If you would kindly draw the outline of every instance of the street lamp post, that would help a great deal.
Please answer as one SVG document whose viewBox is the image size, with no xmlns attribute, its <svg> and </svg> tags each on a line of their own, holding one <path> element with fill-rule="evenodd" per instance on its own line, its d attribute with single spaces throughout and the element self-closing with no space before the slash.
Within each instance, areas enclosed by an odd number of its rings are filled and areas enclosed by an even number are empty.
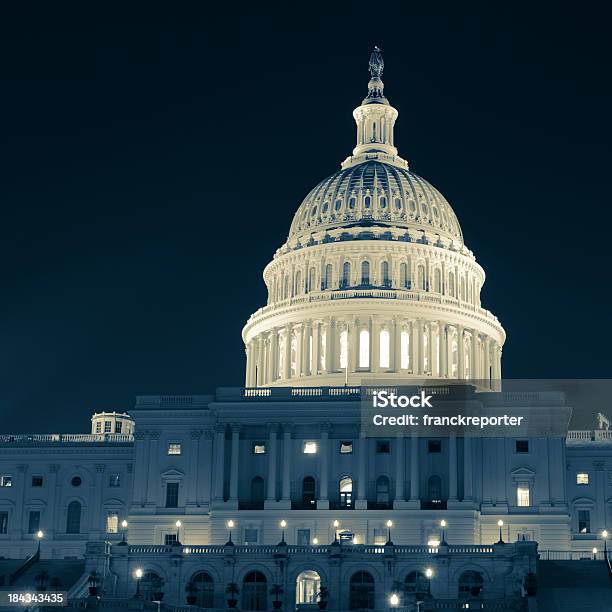
<svg viewBox="0 0 612 612">
<path fill-rule="evenodd" d="M 124 519 L 121 523 L 122 531 L 122 539 L 120 544 L 122 545 L 126 545 L 127 543 L 126 536 L 126 532 L 128 525 L 128 521 Z"/>
<path fill-rule="evenodd" d="M 502 535 L 502 528 L 504 524 L 504 521 L 500 519 L 497 524 L 498 524 L 499 530 L 499 544 L 503 544 L 504 543 Z"/>
<path fill-rule="evenodd" d="M 229 537 L 227 542 L 226 545 L 233 546 L 232 535 L 232 530 L 235 524 L 233 520 L 228 520 L 226 524 L 229 531 Z"/>
<path fill-rule="evenodd" d="M 446 537 L 446 533 L 447 521 L 443 519 L 440 521 L 441 531 L 441 545 L 445 546 L 446 544 L 447 546 Z"/>
<path fill-rule="evenodd" d="M 337 544 L 338 544 L 338 530 L 339 524 L 340 524 L 338 520 L 334 520 L 333 522 L 334 532 L 334 543 Z"/>
<path fill-rule="evenodd" d="M 280 523 L 281 531 L 281 540 L 279 544 L 280 545 L 284 545 L 286 544 L 285 539 L 285 529 L 287 525 L 287 524 L 286 520 L 282 519 Z"/>
<path fill-rule="evenodd" d="M 391 539 L 391 528 L 393 525 L 393 524 L 392 520 L 388 520 L 386 524 L 386 525 L 388 529 L 388 539 L 386 543 L 386 545 L 392 545 L 393 543 Z"/>
<path fill-rule="evenodd" d="M 392 608 L 396 608 L 399 606 L 400 600 L 398 594 L 394 592 L 390 595 L 389 599 L 389 603 L 391 607 Z"/>
<path fill-rule="evenodd" d="M 608 532 L 605 528 L 602 532 L 602 537 L 604 541 L 604 560 L 606 560 L 607 562 L 608 557 L 607 548 L 607 544 Z"/>
<path fill-rule="evenodd" d="M 431 579 L 433 575 L 433 571 L 432 568 L 427 568 L 425 572 L 426 576 L 428 580 L 428 595 L 431 595 Z"/>
<path fill-rule="evenodd" d="M 143 570 L 139 568 L 135 570 L 134 575 L 137 581 L 136 588 L 136 595 L 135 593 L 136 598 L 140 598 L 141 597 L 140 588 L 140 582 L 143 575 Z"/>
<path fill-rule="evenodd" d="M 180 539 L 180 527 L 182 526 L 182 522 L 179 520 L 178 519 L 175 523 L 176 529 L 177 527 L 176 541 L 176 545 L 180 545 L 181 544 Z"/>
<path fill-rule="evenodd" d="M 593 547 L 592 552 L 593 556 L 593 560 L 597 560 L 597 555 L 598 549 L 595 547 Z"/>
<path fill-rule="evenodd" d="M 44 533 L 42 530 L 38 530 L 35 535 L 38 542 L 37 545 L 37 553 L 40 557 L 41 541 L 44 537 Z"/>
</svg>

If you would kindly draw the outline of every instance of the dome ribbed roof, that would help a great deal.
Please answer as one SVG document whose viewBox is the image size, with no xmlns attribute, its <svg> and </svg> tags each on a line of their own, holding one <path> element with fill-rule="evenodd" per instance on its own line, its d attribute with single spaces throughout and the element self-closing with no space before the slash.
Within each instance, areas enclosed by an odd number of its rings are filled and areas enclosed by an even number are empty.
<svg viewBox="0 0 612 612">
<path fill-rule="evenodd" d="M 294 216 L 289 235 L 289 239 L 316 231 L 358 225 L 383 225 L 391 227 L 409 228 L 438 233 L 463 243 L 462 233 L 456 215 L 441 193 L 425 180 L 407 169 L 378 161 L 371 160 L 341 170 L 320 182 L 305 198 Z"/>
</svg>

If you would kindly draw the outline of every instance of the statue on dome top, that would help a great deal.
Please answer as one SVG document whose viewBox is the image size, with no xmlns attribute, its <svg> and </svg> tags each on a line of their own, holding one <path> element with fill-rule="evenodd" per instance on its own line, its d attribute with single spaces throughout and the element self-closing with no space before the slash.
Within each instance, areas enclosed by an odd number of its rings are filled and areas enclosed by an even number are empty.
<svg viewBox="0 0 612 612">
<path fill-rule="evenodd" d="M 384 62 L 381 51 L 378 46 L 375 46 L 370 56 L 369 63 L 369 72 L 373 78 L 380 78 L 382 75 L 384 67 Z"/>
</svg>

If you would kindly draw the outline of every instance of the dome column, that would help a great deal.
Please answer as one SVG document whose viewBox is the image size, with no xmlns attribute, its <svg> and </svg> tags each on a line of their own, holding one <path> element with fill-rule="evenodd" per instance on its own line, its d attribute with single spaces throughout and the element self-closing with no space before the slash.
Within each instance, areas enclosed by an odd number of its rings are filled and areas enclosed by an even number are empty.
<svg viewBox="0 0 612 612">
<path fill-rule="evenodd" d="M 291 373 L 291 352 L 292 332 L 292 328 L 291 323 L 285 327 L 284 332 L 285 336 L 283 374 L 283 380 L 289 380 Z"/>
<path fill-rule="evenodd" d="M 445 322 L 439 322 L 439 341 L 440 363 L 440 377 L 445 379 L 448 375 L 448 349 L 447 326 Z"/>
<path fill-rule="evenodd" d="M 475 329 L 471 329 L 471 362 L 470 375 L 471 379 L 476 380 L 479 378 L 478 371 L 478 362 L 477 339 L 477 333 Z"/>
<path fill-rule="evenodd" d="M 356 372 L 359 364 L 359 320 L 355 317 L 349 327 L 348 338 L 348 354 L 347 356 L 348 372 Z"/>
<path fill-rule="evenodd" d="M 371 348 L 370 353 L 370 372 L 380 372 L 380 333 L 382 329 L 381 322 L 377 319 L 376 315 L 372 315 L 370 323 L 370 344 Z"/>
<path fill-rule="evenodd" d="M 252 386 L 251 380 L 253 356 L 252 353 L 252 343 L 250 343 L 245 347 L 246 363 L 246 370 L 245 383 L 245 387 L 249 387 Z"/>
<path fill-rule="evenodd" d="M 304 324 L 299 323 L 294 326 L 293 330 L 295 333 L 295 337 L 296 341 L 295 346 L 295 377 L 298 378 L 302 375 L 303 361 L 303 338 Z"/>
<path fill-rule="evenodd" d="M 484 339 L 484 375 L 483 377 L 486 383 L 487 388 L 491 388 L 491 379 L 490 356 L 490 340 L 487 336 Z"/>
<path fill-rule="evenodd" d="M 311 347 L 312 325 L 311 321 L 306 321 L 303 326 L 302 335 L 302 376 L 309 376 L 311 372 Z"/>
<path fill-rule="evenodd" d="M 457 329 L 458 362 L 458 368 L 457 377 L 460 381 L 465 378 L 465 356 L 464 335 L 464 331 L 463 326 L 459 325 L 458 324 Z"/>
<path fill-rule="evenodd" d="M 399 373 L 401 370 L 401 326 L 397 317 L 394 317 L 392 327 L 391 363 L 390 363 L 392 371 Z"/>
<path fill-rule="evenodd" d="M 278 330 L 276 327 L 271 330 L 270 340 L 271 365 L 270 370 L 270 381 L 273 382 L 278 378 Z"/>
<path fill-rule="evenodd" d="M 325 322 L 326 331 L 325 336 L 325 373 L 332 373 L 334 370 L 334 339 L 336 323 L 332 317 L 328 317 Z"/>
<path fill-rule="evenodd" d="M 257 365 L 256 382 L 256 386 L 263 386 L 264 382 L 264 342 L 263 335 L 260 334 L 257 339 L 258 343 L 257 354 Z"/>
<path fill-rule="evenodd" d="M 312 324 L 312 353 L 311 370 L 310 368 L 311 375 L 316 375 L 319 373 L 319 369 L 320 355 L 319 351 L 320 337 L 320 321 L 314 321 Z"/>
<path fill-rule="evenodd" d="M 419 319 L 412 323 L 413 335 L 413 365 L 412 370 L 415 375 L 423 375 L 423 362 L 422 358 L 423 348 L 422 344 L 423 336 L 423 321 Z"/>
</svg>

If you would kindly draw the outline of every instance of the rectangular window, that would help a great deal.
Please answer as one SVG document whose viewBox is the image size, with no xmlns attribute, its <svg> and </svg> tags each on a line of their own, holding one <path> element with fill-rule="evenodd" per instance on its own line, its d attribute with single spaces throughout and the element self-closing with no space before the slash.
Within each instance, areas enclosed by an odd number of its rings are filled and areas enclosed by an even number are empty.
<svg viewBox="0 0 612 612">
<path fill-rule="evenodd" d="M 8 530 L 8 512 L 0 512 L 0 535 L 4 535 L 7 534 Z"/>
<path fill-rule="evenodd" d="M 111 473 L 109 476 L 109 487 L 120 487 L 120 474 L 115 473 Z"/>
<path fill-rule="evenodd" d="M 377 545 L 384 545 L 387 541 L 388 536 L 388 532 L 387 529 L 374 529 L 374 544 Z"/>
<path fill-rule="evenodd" d="M 579 485 L 588 485 L 589 483 L 589 474 L 587 473 L 578 473 L 576 476 L 576 484 Z"/>
<path fill-rule="evenodd" d="M 111 433 L 112 423 L 111 421 L 105 421 L 104 424 L 104 433 Z"/>
<path fill-rule="evenodd" d="M 33 475 L 31 481 L 31 486 L 34 487 L 42 487 L 43 485 L 43 476 L 39 475 Z"/>
<path fill-rule="evenodd" d="M 376 443 L 376 453 L 379 454 L 389 454 L 390 452 L 390 442 L 387 440 L 377 440 Z"/>
<path fill-rule="evenodd" d="M 99 420 L 97 423 L 96 421 L 96 433 L 98 434 L 102 432 L 102 424 Z"/>
<path fill-rule="evenodd" d="M 123 425 L 122 421 L 116 421 L 115 424 L 115 433 L 122 433 L 122 425 Z"/>
<path fill-rule="evenodd" d="M 353 442 L 351 441 L 341 441 L 340 444 L 340 454 L 352 454 L 353 452 Z"/>
<path fill-rule="evenodd" d="M 119 529 L 119 519 L 117 511 L 109 511 L 107 515 L 106 524 L 106 532 L 112 534 L 118 533 Z"/>
<path fill-rule="evenodd" d="M 429 454 L 441 453 L 441 440 L 428 440 L 427 444 L 428 452 Z"/>
<path fill-rule="evenodd" d="M 164 539 L 164 541 L 165 545 L 170 546 L 174 545 L 178 540 L 177 534 L 175 533 L 171 533 L 173 534 L 165 534 Z"/>
<path fill-rule="evenodd" d="M 0 474 L 0 487 L 4 487 L 7 488 L 12 486 L 12 475 L 8 474 Z"/>
<path fill-rule="evenodd" d="M 34 534 L 39 530 L 40 526 L 40 511 L 29 511 L 28 530 L 28 534 Z"/>
<path fill-rule="evenodd" d="M 244 544 L 258 544 L 258 529 L 254 528 L 244 528 Z"/>
<path fill-rule="evenodd" d="M 297 545 L 302 546 L 310 546 L 310 529 L 297 529 Z"/>
<path fill-rule="evenodd" d="M 530 507 L 530 491 L 528 486 L 522 486 L 517 487 L 517 506 L 522 507 Z"/>
<path fill-rule="evenodd" d="M 528 453 L 529 451 L 529 441 L 527 440 L 516 440 L 515 447 L 516 453 Z"/>
<path fill-rule="evenodd" d="M 590 510 L 578 510 L 578 529 L 579 533 L 584 534 L 591 533 L 590 526 Z"/>
<path fill-rule="evenodd" d="M 255 454 L 265 454 L 266 452 L 266 447 L 264 442 L 254 442 L 252 446 L 252 453 Z"/>
<path fill-rule="evenodd" d="M 316 442 L 312 441 L 305 441 L 303 447 L 303 454 L 316 454 L 317 450 L 317 446 Z"/>
<path fill-rule="evenodd" d="M 166 508 L 178 508 L 178 501 L 179 483 L 175 482 L 169 482 L 166 486 Z"/>
<path fill-rule="evenodd" d="M 181 455 L 181 443 L 177 442 L 169 442 L 168 445 L 167 454 L 170 455 Z"/>
</svg>

